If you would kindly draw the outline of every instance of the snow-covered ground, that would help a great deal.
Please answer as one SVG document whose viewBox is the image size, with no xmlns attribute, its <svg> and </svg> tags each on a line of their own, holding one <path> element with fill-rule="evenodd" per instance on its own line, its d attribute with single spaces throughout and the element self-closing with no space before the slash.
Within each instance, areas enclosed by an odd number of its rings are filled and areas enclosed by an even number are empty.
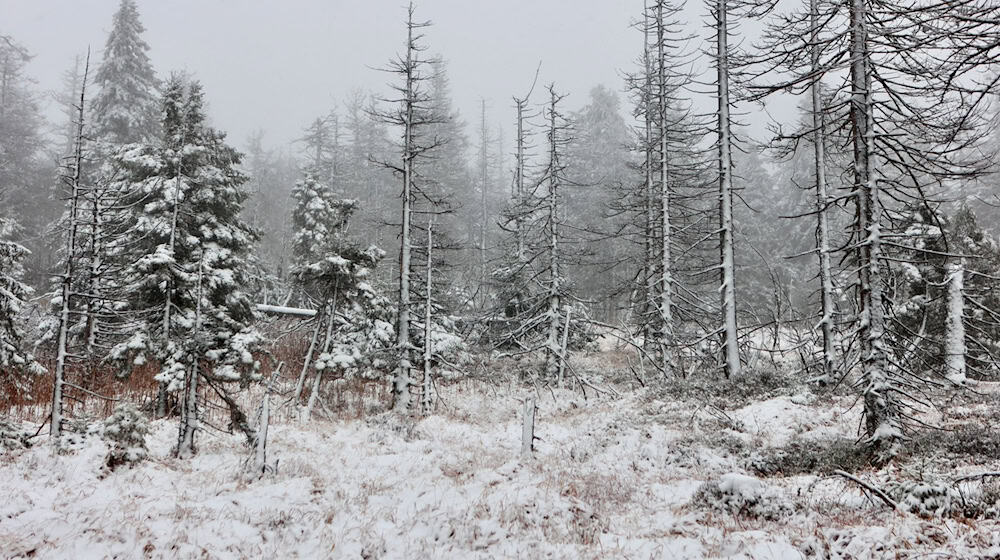
<svg viewBox="0 0 1000 560">
<path fill-rule="evenodd" d="M 440 411 L 411 425 L 386 414 L 305 424 L 280 419 L 270 426 L 269 462 L 277 469 L 261 478 L 247 478 L 241 466 L 249 455 L 241 436 L 202 433 L 197 457 L 186 461 L 169 457 L 176 435 L 176 421 L 154 421 L 149 443 L 152 458 L 135 467 L 106 472 L 101 467 L 108 448 L 95 437 L 74 453 L 57 454 L 43 442 L 0 458 L 0 558 L 621 558 L 997 558 L 1000 554 L 1000 525 L 996 521 L 926 520 L 871 504 L 847 481 L 810 475 L 753 479 L 752 457 L 797 438 L 853 437 L 859 419 L 851 398 L 789 393 L 726 410 L 703 398 L 673 399 L 651 390 L 621 390 L 621 397 L 582 397 L 578 391 L 540 392 L 535 458 L 519 458 L 523 387 L 464 381 L 443 388 Z M 726 489 L 769 497 L 782 505 L 773 516 L 753 517 L 714 510 L 691 502 L 701 484 L 718 479 Z M 875 481 L 883 473 L 858 474 Z M 992 470 L 982 464 L 969 471 Z"/>
</svg>

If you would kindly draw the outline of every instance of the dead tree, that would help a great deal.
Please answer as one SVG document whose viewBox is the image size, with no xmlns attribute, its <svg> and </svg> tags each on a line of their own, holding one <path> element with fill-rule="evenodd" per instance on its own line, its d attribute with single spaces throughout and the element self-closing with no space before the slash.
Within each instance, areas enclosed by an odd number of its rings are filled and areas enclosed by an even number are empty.
<svg viewBox="0 0 1000 560">
<path fill-rule="evenodd" d="M 718 233 L 720 257 L 719 269 L 720 273 L 721 321 L 719 332 L 722 337 L 723 368 L 726 378 L 737 378 L 741 376 L 735 290 L 735 262 L 734 247 L 732 133 L 731 129 L 730 60 L 731 49 L 729 44 L 730 28 L 728 19 L 730 14 L 730 0 L 714 0 L 712 11 L 714 40 L 713 62 L 716 70 L 716 92 L 718 105 L 716 117 L 719 211 L 719 226 Z"/>
<path fill-rule="evenodd" d="M 84 156 L 86 91 L 89 68 L 89 52 L 88 54 L 80 87 L 79 104 L 76 108 L 76 130 L 72 160 L 68 168 L 69 173 L 63 178 L 69 189 L 64 266 L 60 280 L 60 307 L 58 321 L 56 364 L 54 369 L 53 388 L 50 421 L 50 436 L 57 442 L 62 433 L 64 400 L 66 385 L 67 366 L 71 357 L 69 347 L 70 330 L 73 301 L 77 296 L 74 290 L 75 267 L 79 253 L 79 234 L 84 187 L 82 183 Z"/>
<path fill-rule="evenodd" d="M 759 97 L 782 91 L 801 93 L 829 75 L 834 86 L 831 127 L 852 150 L 848 191 L 839 198 L 853 205 L 854 219 L 843 253 L 857 277 L 847 288 L 854 294 L 858 313 L 850 320 L 856 355 L 845 361 L 846 371 L 855 365 L 861 372 L 856 384 L 864 399 L 866 441 L 876 449 L 879 460 L 891 459 L 903 444 L 905 428 L 919 403 L 922 376 L 907 363 L 906 349 L 893 334 L 891 291 L 887 291 L 896 252 L 909 250 L 900 238 L 895 217 L 899 205 L 926 206 L 942 182 L 970 178 L 983 170 L 983 164 L 966 158 L 985 130 L 980 117 L 983 98 L 995 82 L 979 80 L 976 73 L 991 63 L 1000 44 L 996 39 L 995 23 L 1000 20 L 1000 7 L 985 3 L 934 0 L 920 4 L 919 8 L 862 0 L 841 3 L 815 3 L 784 16 L 766 33 L 754 90 Z M 771 77 L 779 68 L 783 77 Z"/>
<path fill-rule="evenodd" d="M 415 209 L 419 203 L 439 203 L 418 181 L 420 159 L 427 157 L 428 153 L 441 143 L 435 138 L 424 138 L 423 130 L 441 121 L 441 116 L 435 114 L 433 102 L 424 83 L 433 78 L 433 69 L 436 59 L 424 57 L 423 30 L 430 26 L 430 22 L 418 22 L 414 20 L 415 8 L 410 2 L 406 24 L 407 34 L 405 54 L 390 62 L 385 71 L 398 77 L 402 83 L 391 85 L 398 97 L 384 100 L 396 106 L 393 110 L 372 110 L 372 114 L 381 121 L 401 129 L 400 163 L 382 162 L 401 178 L 401 199 L 399 269 L 396 326 L 397 357 L 393 377 L 393 410 L 400 413 L 408 413 L 412 405 L 411 389 L 413 385 L 414 352 L 420 349 L 413 343 L 412 330 L 414 306 L 411 296 L 414 265 L 412 261 Z"/>
</svg>

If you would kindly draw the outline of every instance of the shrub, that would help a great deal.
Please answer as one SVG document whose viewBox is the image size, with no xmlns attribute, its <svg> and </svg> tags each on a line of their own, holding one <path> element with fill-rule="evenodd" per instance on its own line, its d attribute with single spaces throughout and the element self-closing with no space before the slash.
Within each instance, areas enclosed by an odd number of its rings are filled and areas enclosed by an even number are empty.
<svg viewBox="0 0 1000 560">
<path fill-rule="evenodd" d="M 801 474 L 828 473 L 834 470 L 841 470 L 849 472 L 856 472 L 868 466 L 871 460 L 871 450 L 865 446 L 857 444 L 852 438 L 837 438 L 822 440 L 797 438 L 792 439 L 782 447 L 766 449 L 754 454 L 750 459 L 749 467 L 762 476 L 791 476 Z"/>
<path fill-rule="evenodd" d="M 29 448 L 31 444 L 28 433 L 24 432 L 18 424 L 0 417 L 0 455 L 12 450 Z"/>
<path fill-rule="evenodd" d="M 913 513 L 925 518 L 954 516 L 962 512 L 962 498 L 954 487 L 946 483 L 929 480 L 927 481 L 903 481 L 890 484 L 887 488 L 887 494 L 895 500 L 903 510 Z"/>
<path fill-rule="evenodd" d="M 752 477 L 735 473 L 729 473 L 722 476 L 717 480 L 704 483 L 695 493 L 691 500 L 691 504 L 708 510 L 768 520 L 777 520 L 791 513 L 793 508 L 790 502 L 778 491 L 770 487 L 760 480 Z"/>
<path fill-rule="evenodd" d="M 146 459 L 148 455 L 145 439 L 149 432 L 148 422 L 142 414 L 132 404 L 121 404 L 116 407 L 112 415 L 104 421 L 103 430 L 103 437 L 110 447 L 106 465 L 112 469 L 124 464 L 132 465 Z"/>
</svg>

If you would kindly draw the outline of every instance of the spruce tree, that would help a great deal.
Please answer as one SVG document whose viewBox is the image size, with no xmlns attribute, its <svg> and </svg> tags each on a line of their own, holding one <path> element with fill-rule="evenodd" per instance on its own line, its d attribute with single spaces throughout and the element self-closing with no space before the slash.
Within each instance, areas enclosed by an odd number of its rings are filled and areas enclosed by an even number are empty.
<svg viewBox="0 0 1000 560">
<path fill-rule="evenodd" d="M 247 194 L 242 187 L 248 178 L 237 170 L 242 155 L 225 143 L 223 134 L 205 125 L 201 84 L 173 76 L 166 87 L 163 102 L 163 141 L 156 145 L 145 144 L 119 154 L 117 164 L 129 171 L 118 188 L 130 194 L 132 240 L 117 247 L 120 256 L 130 263 L 125 272 L 128 289 L 128 306 L 134 317 L 134 335 L 114 348 L 113 357 L 137 365 L 153 359 L 160 367 L 156 377 L 170 393 L 186 387 L 185 402 L 192 407 L 191 388 L 202 378 L 229 404 L 234 426 L 254 437 L 245 417 L 223 387 L 227 382 L 257 381 L 259 364 L 251 353 L 262 339 L 252 325 L 254 309 L 248 294 L 242 288 L 248 284 L 251 261 L 250 251 L 257 234 L 238 218 Z M 193 439 L 183 434 L 197 424 L 196 411 L 184 410 L 179 455 L 194 453 Z"/>
<path fill-rule="evenodd" d="M 24 389 L 25 374 L 40 374 L 44 371 L 31 354 L 23 351 L 23 333 L 17 321 L 22 306 L 32 290 L 21 281 L 23 270 L 21 263 L 27 251 L 23 246 L 9 240 L 14 228 L 13 221 L 0 218 L 0 373 L 0 383 L 5 389 L 0 395 L 0 401 L 10 393 Z"/>
<path fill-rule="evenodd" d="M 94 139 L 116 146 L 137 142 L 149 141 L 156 137 L 159 128 L 158 83 L 147 53 L 149 46 L 141 36 L 145 29 L 140 20 L 135 0 L 121 0 L 118 11 L 113 16 L 112 27 L 105 44 L 103 60 L 95 75 L 95 83 L 99 90 L 92 101 L 93 126 L 92 135 Z"/>
</svg>

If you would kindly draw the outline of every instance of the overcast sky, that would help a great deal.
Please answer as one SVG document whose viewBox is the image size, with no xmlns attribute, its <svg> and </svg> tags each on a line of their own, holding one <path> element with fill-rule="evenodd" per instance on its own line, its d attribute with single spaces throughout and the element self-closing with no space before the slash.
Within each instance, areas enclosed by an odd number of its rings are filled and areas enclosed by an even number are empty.
<svg viewBox="0 0 1000 560">
<path fill-rule="evenodd" d="M 213 124 L 229 133 L 235 145 L 243 146 L 248 135 L 257 128 L 266 130 L 265 143 L 274 146 L 291 141 L 310 120 L 342 102 L 354 87 L 384 92 L 388 75 L 375 70 L 401 50 L 404 38 L 405 1 L 397 0 L 138 0 L 151 60 L 161 78 L 173 70 L 187 70 L 204 83 Z M 490 120 L 510 130 L 512 94 L 524 94 L 541 60 L 541 83 L 555 82 L 559 90 L 570 94 L 566 104 L 575 108 L 586 102 L 588 90 L 599 83 L 619 92 L 623 90 L 622 71 L 633 69 L 641 48 L 641 36 L 629 26 L 642 10 L 642 0 L 421 0 L 417 4 L 417 19 L 430 19 L 434 25 L 425 32 L 429 50 L 445 57 L 454 100 L 466 122 L 477 122 L 480 99 L 487 99 Z M 0 0 L 0 32 L 11 35 L 35 55 L 28 72 L 43 90 L 59 90 L 62 73 L 72 66 L 73 56 L 91 46 L 98 61 L 119 0 Z M 695 1 L 686 9 L 692 20 L 692 31 L 702 32 L 703 3 Z"/>
</svg>

